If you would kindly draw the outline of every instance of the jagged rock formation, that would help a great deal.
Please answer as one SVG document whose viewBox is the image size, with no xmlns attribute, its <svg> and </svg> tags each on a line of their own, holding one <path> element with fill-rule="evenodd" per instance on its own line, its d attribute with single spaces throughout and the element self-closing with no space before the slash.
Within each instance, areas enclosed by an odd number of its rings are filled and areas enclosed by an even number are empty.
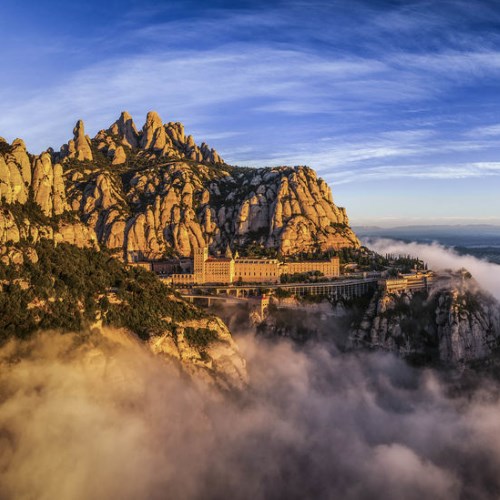
<svg viewBox="0 0 500 500">
<path fill-rule="evenodd" d="M 309 341 L 325 340 L 329 341 L 332 337 L 332 332 L 337 326 L 336 318 L 332 318 L 332 307 L 326 298 L 323 302 L 317 303 L 304 302 L 296 297 L 281 299 L 273 297 L 270 309 L 264 319 L 254 312 L 250 318 L 258 335 L 269 338 L 286 337 L 298 343 L 303 343 Z"/>
<path fill-rule="evenodd" d="M 0 193 L 6 209 L 0 217 L 0 243 L 26 238 L 25 223 L 19 224 L 10 211 L 10 205 L 36 203 L 46 217 L 69 215 L 74 226 L 79 228 L 85 242 L 99 240 L 101 245 L 117 251 L 125 257 L 135 252 L 147 258 L 157 258 L 174 253 L 181 256 L 190 256 L 195 248 L 208 244 L 213 251 L 223 251 L 227 245 L 244 246 L 251 243 L 289 255 L 301 252 L 322 252 L 346 246 L 358 246 L 359 242 L 350 228 L 345 210 L 334 205 L 329 186 L 308 167 L 283 167 L 252 169 L 227 166 L 216 151 L 204 143 L 198 146 L 180 123 L 163 123 L 157 113 L 150 112 L 141 131 L 137 129 L 130 115 L 124 111 L 117 121 L 91 139 L 86 134 L 81 119 L 74 128 L 74 138 L 57 153 L 49 150 L 38 156 L 29 156 L 22 141 L 17 140 L 11 145 L 0 143 Z"/>
<path fill-rule="evenodd" d="M 492 355 L 493 351 L 498 348 L 500 333 L 500 307 L 494 301 L 482 294 L 464 293 L 454 289 L 445 294 L 440 294 L 438 301 L 438 305 L 436 309 L 436 320 L 439 343 L 440 359 L 449 363 L 466 362 L 486 358 Z"/>
<path fill-rule="evenodd" d="M 67 210 L 65 187 L 63 176 L 63 169 L 61 164 L 57 163 L 53 165 L 51 159 L 51 155 L 45 152 L 35 159 L 33 173 L 33 180 L 32 185 L 35 202 L 39 205 L 45 215 L 49 216 L 61 214 Z"/>
<path fill-rule="evenodd" d="M 97 149 L 113 159 L 113 164 L 121 164 L 126 162 L 128 152 L 138 149 L 142 150 L 146 158 L 151 159 L 169 158 L 174 159 L 186 159 L 201 163 L 224 164 L 223 160 L 216 151 L 210 148 L 204 143 L 198 148 L 192 136 L 185 136 L 183 124 L 171 122 L 164 125 L 157 112 L 152 111 L 147 114 L 146 122 L 139 134 L 131 116 L 126 112 L 122 112 L 121 117 L 106 130 L 101 130 L 94 139 L 97 145 Z"/>
<path fill-rule="evenodd" d="M 162 335 L 153 337 L 149 340 L 148 344 L 153 353 L 163 355 L 178 361 L 182 369 L 197 380 L 203 380 L 208 383 L 214 383 L 220 388 L 225 390 L 238 389 L 243 389 L 248 381 L 248 377 L 246 369 L 246 362 L 240 353 L 227 327 L 222 320 L 216 317 L 205 319 L 190 320 L 177 325 L 175 338 L 169 331 Z M 192 344 L 186 337 L 186 328 L 198 330 L 207 329 L 214 333 L 214 339 L 203 348 Z"/>
<path fill-rule="evenodd" d="M 0 213 L 0 255 L 8 254 L 5 244 L 23 241 L 35 243 L 42 237 L 60 242 L 64 241 L 80 246 L 96 246 L 98 242 L 93 228 L 83 223 L 76 214 L 60 220 L 57 217 L 69 210 L 66 198 L 66 190 L 63 167 L 60 163 L 53 163 L 52 156 L 48 151 L 38 156 L 31 156 L 27 153 L 23 140 L 17 139 L 10 145 L 0 138 L 0 188 L 2 209 Z"/>
<path fill-rule="evenodd" d="M 14 140 L 10 147 L 3 138 L 0 138 L 0 196 L 3 203 L 25 203 L 28 198 L 28 187 L 31 183 L 31 172 L 30 161 L 25 148 L 24 142 L 19 139 Z"/>
<path fill-rule="evenodd" d="M 93 157 L 91 149 L 91 139 L 85 134 L 83 121 L 79 119 L 73 131 L 74 139 L 69 141 L 67 145 L 64 145 L 61 149 L 61 158 L 74 158 L 83 161 L 87 160 L 92 161 Z"/>
<path fill-rule="evenodd" d="M 120 143 L 124 146 L 131 148 L 137 148 L 139 144 L 139 135 L 137 131 L 136 127 L 131 116 L 126 112 L 122 112 L 120 118 L 108 129 L 107 134 L 102 135 L 109 137 L 109 135 L 116 136 L 120 138 Z"/>
<path fill-rule="evenodd" d="M 399 292 L 395 293 L 379 292 L 375 294 L 360 323 L 350 334 L 349 347 L 379 349 L 397 353 L 403 357 L 426 363 L 430 361 L 453 365 L 469 362 L 490 357 L 500 345 L 500 305 L 491 297 L 480 291 L 472 281 L 458 284 L 451 282 L 445 287 L 440 287 L 428 293 Z"/>
<path fill-rule="evenodd" d="M 315 250 L 323 251 L 347 245 L 357 245 L 357 239 L 349 228 L 345 212 L 333 205 L 328 187 L 312 170 L 304 168 L 280 168 L 264 170 L 253 170 L 229 176 L 226 172 L 214 172 L 210 166 L 198 165 L 196 170 L 184 162 L 177 162 L 160 169 L 150 168 L 134 173 L 125 189 L 119 192 L 112 187 L 118 184 L 112 173 L 101 173 L 89 177 L 84 190 L 71 190 L 72 205 L 83 207 L 84 216 L 92 222 L 103 244 L 111 248 L 121 247 L 127 252 L 140 252 L 148 257 L 159 257 L 172 247 L 180 255 L 189 256 L 195 248 L 208 244 L 215 250 L 222 250 L 229 244 L 243 244 L 257 240 L 268 248 L 277 248 L 284 254 Z"/>
</svg>

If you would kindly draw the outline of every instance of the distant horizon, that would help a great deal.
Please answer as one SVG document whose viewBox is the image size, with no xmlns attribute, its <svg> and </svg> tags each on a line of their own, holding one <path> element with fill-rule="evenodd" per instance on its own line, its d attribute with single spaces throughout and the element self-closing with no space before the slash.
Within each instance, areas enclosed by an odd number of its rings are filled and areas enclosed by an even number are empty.
<svg viewBox="0 0 500 500">
<path fill-rule="evenodd" d="M 398 222 L 391 222 L 381 219 L 382 220 L 371 219 L 366 221 L 350 220 L 350 224 L 354 229 L 359 228 L 369 228 L 392 229 L 405 227 L 409 228 L 414 227 L 454 227 L 458 228 L 463 227 L 482 227 L 486 226 L 499 229 L 500 231 L 500 219 L 490 220 L 482 220 L 469 221 L 465 220 L 461 221 L 453 221 L 447 220 L 437 221 L 433 220 L 431 221 L 421 220 L 417 221 L 411 220 L 398 220 Z"/>
</svg>

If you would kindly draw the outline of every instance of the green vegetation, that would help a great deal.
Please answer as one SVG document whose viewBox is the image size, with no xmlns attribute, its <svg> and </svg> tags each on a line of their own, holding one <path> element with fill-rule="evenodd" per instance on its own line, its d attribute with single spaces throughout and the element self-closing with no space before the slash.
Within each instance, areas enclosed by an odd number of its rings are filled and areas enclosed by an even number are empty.
<svg viewBox="0 0 500 500">
<path fill-rule="evenodd" d="M 341 248 L 334 253 L 340 258 L 340 264 L 347 264 L 352 263 L 357 264 L 359 271 L 380 271 L 389 268 L 396 276 L 398 272 L 403 273 L 408 273 L 415 268 L 419 270 L 426 269 L 426 265 L 420 259 L 402 255 L 394 256 L 387 255 L 383 256 L 372 251 L 363 246 L 359 248 Z"/>
<path fill-rule="evenodd" d="M 184 337 L 189 345 L 193 347 L 204 348 L 219 337 L 216 331 L 206 328 L 201 328 L 186 327 L 184 330 Z"/>
<path fill-rule="evenodd" d="M 274 293 L 275 297 L 280 298 L 285 298 L 292 297 L 293 295 L 293 293 L 285 289 L 281 288 L 277 288 Z"/>
<path fill-rule="evenodd" d="M 305 293 L 305 294 L 298 297 L 301 301 L 314 304 L 318 304 L 323 302 L 323 301 L 327 300 L 327 297 L 323 295 L 316 295 L 309 293 Z"/>
<path fill-rule="evenodd" d="M 389 260 L 389 265 L 393 268 L 397 270 L 402 273 L 410 273 L 413 269 L 422 270 L 426 269 L 427 267 L 424 262 L 417 258 L 414 258 L 410 256 L 399 256 Z"/>
<path fill-rule="evenodd" d="M 383 271 L 388 264 L 388 260 L 382 256 L 372 251 L 365 247 L 358 248 L 343 248 L 336 251 L 335 253 L 339 258 L 341 264 L 345 264 L 352 263 L 357 264 L 360 271 Z"/>
<path fill-rule="evenodd" d="M 269 228 L 262 228 L 256 231 L 250 231 L 245 235 L 243 243 L 233 245 L 234 247 L 233 251 L 238 252 L 241 257 L 256 258 L 280 258 L 281 256 L 276 248 L 265 248 L 265 242 L 268 236 Z"/>
<path fill-rule="evenodd" d="M 12 147 L 11 145 L 4 141 L 0 140 L 0 154 L 2 154 L 11 153 L 13 148 Z"/>
<path fill-rule="evenodd" d="M 5 215 L 11 214 L 18 226 L 21 227 L 25 224 L 25 220 L 28 219 L 32 225 L 45 226 L 50 227 L 54 229 L 58 229 L 61 222 L 75 223 L 80 220 L 76 212 L 68 211 L 56 216 L 46 216 L 38 204 L 30 197 L 26 203 L 22 204 L 18 202 L 3 205 L 2 209 Z"/>
<path fill-rule="evenodd" d="M 79 331 L 101 317 L 105 325 L 128 328 L 144 339 L 167 330 L 171 330 L 176 322 L 203 317 L 203 313 L 178 297 L 154 275 L 141 268 L 129 268 L 114 258 L 106 251 L 98 252 L 91 249 L 82 249 L 66 244 L 55 246 L 51 241 L 43 240 L 33 246 L 40 259 L 35 263 L 28 261 L 24 265 L 10 266 L 0 263 L 0 281 L 3 285 L 3 291 L 0 295 L 0 343 L 12 336 L 24 338 L 39 329 L 60 329 L 64 331 Z"/>
<path fill-rule="evenodd" d="M 308 252 L 304 252 L 296 253 L 292 255 L 287 255 L 285 260 L 288 262 L 307 261 L 328 260 L 335 255 L 335 251 L 322 251 L 318 248 Z"/>
</svg>

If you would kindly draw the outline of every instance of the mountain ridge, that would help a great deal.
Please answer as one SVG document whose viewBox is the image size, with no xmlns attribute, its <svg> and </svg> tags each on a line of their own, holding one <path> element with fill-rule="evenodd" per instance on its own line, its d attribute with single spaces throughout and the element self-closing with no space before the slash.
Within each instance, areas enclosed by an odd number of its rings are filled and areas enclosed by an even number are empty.
<svg viewBox="0 0 500 500">
<path fill-rule="evenodd" d="M 119 118 L 106 129 L 100 130 L 93 139 L 86 135 L 83 121 L 79 120 L 73 131 L 73 137 L 57 151 L 50 149 L 38 155 L 29 154 L 22 140 L 16 139 L 10 144 L 0 140 L 0 193 L 3 209 L 0 221 L 0 243 L 5 245 L 8 241 L 37 240 L 41 235 L 82 246 L 98 244 L 116 252 L 126 259 L 132 255 L 154 260 L 170 255 L 191 256 L 194 249 L 208 244 L 213 252 L 222 252 L 228 245 L 238 248 L 253 245 L 256 251 L 271 254 L 326 253 L 346 247 L 359 247 L 359 241 L 350 227 L 345 209 L 334 204 L 331 189 L 310 167 L 281 167 L 247 168 L 228 165 L 216 151 L 205 143 L 198 146 L 191 135 L 186 135 L 182 123 L 163 123 L 157 112 L 149 112 L 140 132 L 128 112 L 122 112 Z M 44 226 L 30 224 L 30 210 L 23 210 L 35 204 L 48 219 L 63 218 L 64 224 L 53 228 L 52 232 Z M 22 223 L 16 222 L 14 213 L 21 212 Z M 16 204 L 22 209 L 11 210 Z"/>
</svg>

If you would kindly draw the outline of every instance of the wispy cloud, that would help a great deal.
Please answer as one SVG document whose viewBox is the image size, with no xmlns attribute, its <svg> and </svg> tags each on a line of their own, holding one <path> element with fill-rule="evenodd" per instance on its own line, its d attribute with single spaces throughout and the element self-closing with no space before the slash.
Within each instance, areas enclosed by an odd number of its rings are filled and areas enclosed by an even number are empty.
<svg viewBox="0 0 500 500">
<path fill-rule="evenodd" d="M 256 154 L 250 150 L 240 152 L 240 163 L 252 166 L 265 165 L 307 164 L 314 165 L 321 175 L 337 185 L 368 180 L 384 180 L 410 178 L 427 179 L 460 179 L 472 177 L 500 176 L 500 162 L 449 160 L 446 155 L 476 154 L 494 145 L 484 139 L 456 141 L 444 138 L 430 128 L 402 131 L 385 131 L 368 138 L 365 133 L 354 140 L 347 141 L 340 138 L 330 137 L 318 142 L 311 153 L 311 143 L 296 143 L 288 147 L 286 151 L 278 151 L 254 159 L 246 163 L 243 159 Z"/>
<path fill-rule="evenodd" d="M 487 2 L 414 2 L 392 3 L 342 0 L 337 2 L 296 0 L 289 2 L 254 3 L 226 8 L 202 3 L 145 3 L 136 11 L 125 10 L 112 21 L 68 43 L 68 32 L 59 38 L 51 33 L 52 60 L 48 52 L 38 52 L 54 76 L 35 85 L 29 77 L 17 85 L 16 74 L 9 71 L 0 76 L 0 133 L 10 139 L 22 135 L 34 152 L 66 142 L 77 118 L 83 118 L 91 135 L 114 120 L 122 109 L 130 111 L 140 125 L 148 109 L 156 109 L 165 120 L 182 121 L 198 140 L 211 141 L 227 161 L 245 165 L 308 164 L 319 169 L 323 176 L 339 184 L 361 179 L 436 178 L 497 177 L 496 161 L 500 157 L 497 82 L 500 75 L 500 14 Z M 52 70 L 65 57 L 67 62 L 57 73 Z"/>
<path fill-rule="evenodd" d="M 80 117 L 86 118 L 92 131 L 102 127 L 124 108 L 143 114 L 150 108 L 157 108 L 169 118 L 182 120 L 193 126 L 207 126 L 210 119 L 216 123 L 231 105 L 240 114 L 251 113 L 252 119 L 273 120 L 269 115 L 300 115 L 306 117 L 321 114 L 356 123 L 360 113 L 372 115 L 376 129 L 384 115 L 399 119 L 396 106 L 403 106 L 408 111 L 447 93 L 455 83 L 448 80 L 493 75 L 500 70 L 500 52 L 447 49 L 416 54 L 402 44 L 391 49 L 386 48 L 389 31 L 403 37 L 421 30 L 432 33 L 450 22 L 442 12 L 428 12 L 415 5 L 390 11 L 373 9 L 366 3 L 358 3 L 349 17 L 346 2 L 340 2 L 336 11 L 325 2 L 311 2 L 307 11 L 301 2 L 292 2 L 289 11 L 276 4 L 264 10 L 212 10 L 212 16 L 192 16 L 166 21 L 160 15 L 166 11 L 160 7 L 143 11 L 138 21 L 126 13 L 111 30 L 124 29 L 127 35 L 114 38 L 96 37 L 93 44 L 106 47 L 104 60 L 86 66 L 31 92 L 16 93 L 15 89 L 4 89 L 0 113 L 0 127 L 4 134 L 17 135 L 15 130 L 22 130 L 28 141 L 38 149 L 64 141 L 61 130 L 70 130 L 72 121 Z M 360 50 L 356 40 L 361 31 L 382 51 Z M 333 29 L 324 29 L 333 22 L 343 35 L 343 40 Z M 38 123 L 50 120 L 43 137 Z M 314 45 L 318 38 L 330 42 L 327 46 Z M 244 26 L 251 26 L 252 36 L 245 36 Z M 351 47 L 334 49 L 341 41 Z M 333 15 L 337 12 L 340 20 L 336 25 Z M 147 45 L 147 49 L 138 49 L 138 43 Z M 346 27 L 354 31 L 346 36 Z M 219 133 L 212 124 L 214 136 Z M 312 133 L 315 124 L 310 120 Z"/>
<path fill-rule="evenodd" d="M 393 81 L 383 63 L 358 58 L 331 60 L 327 58 L 298 51 L 271 49 L 242 50 L 238 45 L 202 53 L 194 52 L 160 52 L 115 59 L 92 65 L 76 72 L 52 87 L 33 91 L 29 98 L 14 91 L 5 94 L 0 107 L 0 128 L 12 134 L 15 129 L 22 130 L 29 142 L 35 142 L 39 149 L 46 137 L 55 133 L 56 126 L 68 130 L 71 124 L 67 121 L 84 117 L 94 130 L 103 126 L 122 109 L 140 110 L 143 115 L 151 106 L 169 114 L 169 118 L 187 120 L 193 124 L 216 118 L 223 106 L 231 104 L 253 113 L 280 113 L 309 115 L 317 113 L 338 115 L 344 112 L 365 108 L 368 104 L 394 103 L 421 97 L 426 91 L 408 82 Z M 38 122 L 52 123 L 53 130 L 45 128 L 43 137 Z"/>
<path fill-rule="evenodd" d="M 486 164 L 479 162 L 480 163 L 459 164 L 455 163 L 446 165 L 438 164 L 407 164 L 383 166 L 379 166 L 367 169 L 363 171 L 343 171 L 337 172 L 331 176 L 337 185 L 347 183 L 371 180 L 409 179 L 445 179 L 449 180 L 458 179 L 477 178 L 489 176 L 500 177 L 500 164 Z"/>
<path fill-rule="evenodd" d="M 492 125 L 476 127 L 471 130 L 466 132 L 466 136 L 475 138 L 480 137 L 500 137 L 500 124 L 494 124 Z"/>
</svg>

